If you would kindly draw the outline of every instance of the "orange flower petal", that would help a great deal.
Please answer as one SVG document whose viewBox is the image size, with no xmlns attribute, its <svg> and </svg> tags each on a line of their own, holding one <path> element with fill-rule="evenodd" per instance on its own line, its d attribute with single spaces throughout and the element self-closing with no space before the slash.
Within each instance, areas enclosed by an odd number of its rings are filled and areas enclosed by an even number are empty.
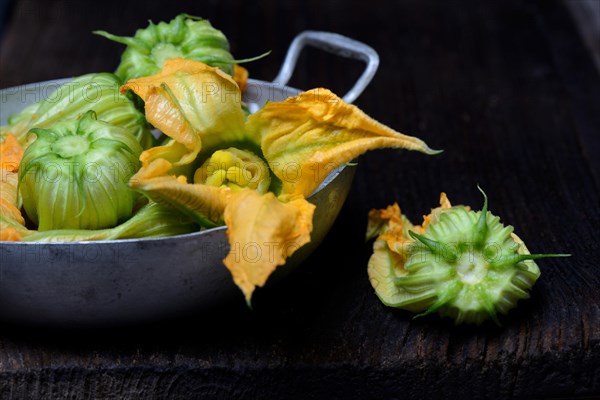
<svg viewBox="0 0 600 400">
<path fill-rule="evenodd" d="M 11 221 L 9 222 L 23 226 L 25 225 L 25 221 L 18 207 L 18 172 L 7 169 L 0 168 L 0 214 L 3 220 Z M 11 163 L 10 165 L 15 165 Z"/>
<path fill-rule="evenodd" d="M 0 224 L 0 241 L 20 241 L 22 240 L 22 236 L 16 228 L 8 227 L 2 227 Z"/>
<path fill-rule="evenodd" d="M 231 193 L 230 189 L 198 184 L 188 184 L 184 176 L 177 177 L 169 174 L 173 165 L 165 159 L 158 159 L 153 161 L 147 166 L 142 168 L 130 179 L 129 184 L 132 189 L 141 191 L 157 202 L 170 205 L 195 219 L 200 225 L 208 227 L 221 225 L 224 211 Z"/>
<path fill-rule="evenodd" d="M 224 263 L 230 271 L 237 286 L 241 288 L 248 303 L 256 286 L 263 286 L 270 275 L 279 266 L 285 264 L 286 260 L 299 248 L 310 241 L 310 234 L 313 228 L 312 219 L 315 206 L 304 199 L 299 199 L 286 203 L 282 203 L 270 192 L 263 195 L 251 190 L 245 190 L 232 195 L 224 216 L 225 222 L 228 227 L 227 234 L 231 249 Z"/>
<path fill-rule="evenodd" d="M 420 139 L 399 133 L 369 117 L 356 107 L 345 102 L 327 89 L 320 88 L 305 92 L 281 102 L 272 102 L 248 118 L 247 129 L 260 139 L 263 153 L 276 175 L 283 183 L 282 194 L 284 198 L 292 198 L 296 196 L 308 197 L 321 183 L 332 170 L 350 161 L 369 150 L 381 148 L 401 148 L 420 151 L 427 154 L 437 154 Z"/>
<path fill-rule="evenodd" d="M 132 90 L 147 102 L 158 92 L 159 98 L 146 105 L 146 119 L 168 136 L 181 143 L 191 150 L 200 146 L 199 139 L 202 147 L 212 148 L 225 141 L 245 140 L 244 123 L 245 118 L 241 104 L 241 93 L 238 84 L 227 74 L 218 69 L 197 61 L 179 58 L 167 60 L 159 74 L 131 80 L 121 87 L 121 91 Z"/>
<path fill-rule="evenodd" d="M 237 64 L 234 64 L 233 69 L 233 78 L 240 88 L 241 92 L 243 92 L 246 90 L 247 82 L 249 75 L 248 70 L 245 68 Z"/>
<path fill-rule="evenodd" d="M 0 161 L 1 163 L 0 168 L 14 172 L 17 172 L 22 158 L 23 156 L 24 150 L 18 141 L 15 135 L 11 134 L 7 134 L 4 138 L 4 141 L 0 142 Z"/>
<path fill-rule="evenodd" d="M 153 87 L 148 90 L 145 102 L 145 110 L 148 120 L 157 128 L 172 138 L 174 141 L 167 145 L 154 147 L 147 150 L 140 155 L 140 159 L 145 166 L 151 161 L 160 157 L 166 159 L 175 165 L 184 165 L 193 162 L 197 156 L 201 148 L 201 139 L 198 130 L 191 126 L 181 108 L 177 106 L 177 100 L 172 98 L 166 89 L 157 87 Z"/>
</svg>

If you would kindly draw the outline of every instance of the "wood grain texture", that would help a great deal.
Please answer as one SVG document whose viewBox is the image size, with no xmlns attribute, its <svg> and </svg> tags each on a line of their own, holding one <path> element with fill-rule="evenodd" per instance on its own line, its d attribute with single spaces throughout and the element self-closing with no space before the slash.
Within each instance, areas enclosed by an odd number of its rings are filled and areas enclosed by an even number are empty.
<svg viewBox="0 0 600 400">
<path fill-rule="evenodd" d="M 272 80 L 292 38 L 303 29 L 331 30 L 372 45 L 381 55 L 381 66 L 372 84 L 356 102 L 366 113 L 398 130 L 421 137 L 444 154 L 434 157 L 398 151 L 378 151 L 361 157 L 350 197 L 328 238 L 303 266 L 289 277 L 256 293 L 253 312 L 247 309 L 241 297 L 212 310 L 143 326 L 78 331 L 0 324 L 0 398 L 134 399 L 139 398 L 273 398 L 382 399 L 487 398 L 548 399 L 600 398 L 600 243 L 597 232 L 600 221 L 600 78 L 564 7 L 559 1 L 338 1 L 202 1 L 185 6 L 175 2 L 97 2 L 22 0 L 14 4 L 0 47 L 0 87 L 116 68 L 122 47 L 89 33 L 96 28 L 127 35 L 150 20 L 165 20 L 183 11 L 207 17 L 229 37 L 235 57 L 244 58 L 272 50 L 271 56 L 248 66 L 254 78 Z M 543 273 L 530 298 L 501 320 L 503 326 L 458 327 L 435 316 L 412 320 L 410 314 L 384 307 L 373 293 L 365 272 L 372 245 L 364 243 L 367 210 L 397 201 L 415 222 L 437 202 L 439 191 L 445 191 L 453 202 L 481 206 L 477 183 L 487 191 L 492 211 L 514 227 L 533 252 L 571 252 L 574 257 L 539 261 Z M 342 94 L 359 74 L 362 66 L 313 51 L 306 51 L 291 84 L 303 88 L 323 84 Z"/>
</svg>

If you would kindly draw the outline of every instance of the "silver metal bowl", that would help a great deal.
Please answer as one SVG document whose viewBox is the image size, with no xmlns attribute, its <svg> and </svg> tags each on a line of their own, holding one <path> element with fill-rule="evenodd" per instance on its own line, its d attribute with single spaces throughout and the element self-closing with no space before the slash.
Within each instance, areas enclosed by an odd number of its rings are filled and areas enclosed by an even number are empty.
<svg viewBox="0 0 600 400">
<path fill-rule="evenodd" d="M 0 318 L 36 324 L 69 326 L 78 325 L 86 326 L 142 322 L 216 304 L 236 294 L 243 301 L 241 293 L 234 285 L 230 274 L 222 262 L 229 250 L 224 226 L 194 233 L 162 238 L 138 239 L 86 242 L 44 243 L 0 242 Z M 251 111 L 256 111 L 267 101 L 280 101 L 300 91 L 285 85 L 291 76 L 302 48 L 311 45 L 344 57 L 355 58 L 366 62 L 367 68 L 354 86 L 343 98 L 348 102 L 354 101 L 369 83 L 377 68 L 379 59 L 375 51 L 367 45 L 333 33 L 306 31 L 297 36 L 292 43 L 277 78 L 272 82 L 249 80 L 244 99 L 249 105 Z M 348 167 L 333 171 L 309 199 L 316 207 L 311 243 L 300 249 L 282 269 L 287 270 L 300 263 L 320 244 L 334 222 L 348 194 L 354 174 L 354 168 Z M 43 99 L 67 79 L 36 83 L 0 90 L 0 125 L 5 125 L 9 115 L 22 109 L 28 104 Z"/>
</svg>

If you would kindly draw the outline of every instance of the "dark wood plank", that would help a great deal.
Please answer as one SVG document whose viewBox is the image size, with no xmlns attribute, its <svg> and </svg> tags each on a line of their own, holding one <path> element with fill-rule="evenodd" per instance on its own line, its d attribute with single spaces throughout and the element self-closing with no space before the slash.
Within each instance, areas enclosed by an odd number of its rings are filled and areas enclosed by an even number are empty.
<svg viewBox="0 0 600 400">
<path fill-rule="evenodd" d="M 249 1 L 195 2 L 184 10 L 177 2 L 87 2 L 22 0 L 16 3 L 0 47 L 0 87 L 115 68 L 122 48 L 88 33 L 95 28 L 128 35 L 148 19 L 165 20 L 182 11 L 206 17 L 229 36 L 236 57 L 247 57 L 272 49 L 272 55 L 249 66 L 254 78 L 272 80 L 292 38 L 304 28 L 336 31 L 372 45 L 382 56 L 377 78 L 356 103 L 373 117 L 406 133 L 417 135 L 446 152 L 436 157 L 384 150 L 361 157 L 353 190 L 333 230 L 318 251 L 293 275 L 257 293 L 253 312 L 239 300 L 187 317 L 143 326 L 89 331 L 58 330 L 0 324 L 0 397 L 13 398 L 342 398 L 598 398 L 600 394 L 600 248 L 597 231 L 600 222 L 599 179 L 600 78 L 562 3 L 558 1 L 346 1 Z M 410 314 L 383 307 L 374 295 L 365 273 L 371 247 L 363 241 L 367 210 L 397 201 L 415 222 L 435 204 L 442 189 L 455 202 L 480 206 L 477 182 L 489 193 L 491 210 L 514 227 L 533 252 L 560 251 L 574 254 L 570 259 L 540 261 L 542 275 L 530 298 L 502 320 L 503 326 L 457 327 L 435 316 L 412 320 Z M 361 69 L 317 52 L 306 52 L 292 84 L 302 88 L 324 83 L 341 94 Z"/>
</svg>

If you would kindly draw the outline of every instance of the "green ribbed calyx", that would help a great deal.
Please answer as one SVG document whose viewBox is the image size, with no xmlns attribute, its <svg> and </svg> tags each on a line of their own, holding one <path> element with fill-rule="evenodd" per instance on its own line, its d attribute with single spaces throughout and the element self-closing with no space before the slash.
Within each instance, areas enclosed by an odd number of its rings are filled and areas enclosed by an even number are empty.
<svg viewBox="0 0 600 400">
<path fill-rule="evenodd" d="M 173 58 L 184 58 L 199 61 L 218 68 L 232 75 L 234 59 L 229 50 L 229 44 L 227 39 L 221 31 L 213 28 L 208 20 L 181 13 L 169 22 L 161 22 L 157 24 L 150 22 L 148 27 L 144 29 L 138 29 L 133 37 L 117 36 L 104 31 L 95 31 L 94 33 L 127 46 L 122 55 L 121 62 L 114 73 L 125 82 L 131 79 L 153 75 L 160 71 L 166 59 Z"/>
<path fill-rule="evenodd" d="M 144 149 L 153 146 L 154 140 L 143 113 L 138 110 L 129 95 L 124 95 L 119 92 L 121 82 L 114 74 L 106 73 L 94 73 L 81 76 L 59 86 L 44 100 L 30 105 L 18 114 L 11 115 L 8 121 L 9 125 L 0 128 L 0 133 L 5 134 L 10 133 L 14 134 L 22 145 L 27 145 L 27 133 L 33 128 L 50 128 L 62 121 L 78 118 L 89 110 L 93 110 L 99 120 L 118 126 L 126 130 L 135 137 Z M 53 86 L 48 86 L 49 90 Z"/>
<path fill-rule="evenodd" d="M 567 256 L 562 254 L 530 254 L 523 242 L 513 232 L 513 227 L 503 225 L 499 218 L 487 211 L 487 198 L 484 193 L 485 201 L 482 211 L 475 212 L 463 206 L 441 207 L 433 210 L 429 221 L 422 227 L 410 225 L 407 238 L 403 233 L 399 239 L 389 240 L 390 234 L 387 226 L 382 228 L 382 232 L 374 247 L 375 252 L 369 263 L 369 276 L 378 296 L 387 305 L 416 312 L 421 316 L 435 312 L 454 319 L 456 323 L 480 323 L 490 318 L 499 324 L 497 315 L 506 313 L 517 305 L 518 300 L 528 298 L 530 289 L 540 276 L 540 271 L 533 259 Z"/>
<path fill-rule="evenodd" d="M 129 218 L 132 214 L 136 195 L 127 185 L 129 179 L 140 167 L 139 158 L 142 148 L 134 136 L 126 129 L 97 120 L 96 113 L 89 111 L 77 120 L 69 120 L 58 123 L 49 129 L 36 128 L 30 132 L 38 137 L 25 151 L 19 171 L 19 188 L 26 214 L 37 225 L 39 231 L 59 229 L 100 229 L 113 227 Z"/>
</svg>

